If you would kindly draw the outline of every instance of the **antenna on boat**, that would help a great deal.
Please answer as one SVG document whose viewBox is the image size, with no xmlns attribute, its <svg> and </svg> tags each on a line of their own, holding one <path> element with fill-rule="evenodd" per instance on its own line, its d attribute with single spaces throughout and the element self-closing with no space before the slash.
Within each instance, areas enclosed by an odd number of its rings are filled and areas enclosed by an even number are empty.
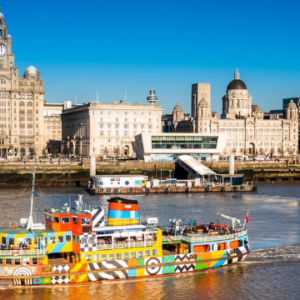
<svg viewBox="0 0 300 300">
<path fill-rule="evenodd" d="M 34 192 L 35 176 L 35 171 L 36 167 L 34 165 L 33 170 L 33 176 L 32 183 L 31 198 L 31 202 L 30 215 L 28 219 L 27 227 L 26 228 L 27 230 L 31 229 L 33 222 L 33 215 L 32 217 L 33 209 L 33 198 Z"/>
</svg>

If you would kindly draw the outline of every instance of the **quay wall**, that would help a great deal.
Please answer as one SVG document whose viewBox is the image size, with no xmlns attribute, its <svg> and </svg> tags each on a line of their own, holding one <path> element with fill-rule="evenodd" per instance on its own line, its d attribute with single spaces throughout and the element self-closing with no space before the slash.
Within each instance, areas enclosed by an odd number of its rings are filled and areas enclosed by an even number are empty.
<svg viewBox="0 0 300 300">
<path fill-rule="evenodd" d="M 89 163 L 85 161 L 82 165 L 77 163 L 69 164 L 71 163 L 51 164 L 49 163 L 43 164 L 36 163 L 36 177 L 37 185 L 44 186 L 85 186 L 90 179 L 89 170 Z M 235 173 L 244 174 L 244 182 L 248 181 L 261 182 L 300 182 L 300 164 L 265 162 L 237 162 L 235 165 Z M 138 162 L 116 163 L 104 162 L 97 162 L 96 170 L 98 175 L 131 174 L 140 174 L 149 176 L 149 179 L 155 178 L 162 179 L 174 177 L 175 167 L 175 163 L 164 163 L 160 162 L 156 163 Z M 25 185 L 30 181 L 32 177 L 31 173 L 34 165 L 34 163 L 29 162 L 25 164 L 19 163 L 0 163 L 0 186 L 21 186 Z M 217 173 L 228 173 L 228 162 L 216 162 L 208 163 L 203 163 Z"/>
</svg>

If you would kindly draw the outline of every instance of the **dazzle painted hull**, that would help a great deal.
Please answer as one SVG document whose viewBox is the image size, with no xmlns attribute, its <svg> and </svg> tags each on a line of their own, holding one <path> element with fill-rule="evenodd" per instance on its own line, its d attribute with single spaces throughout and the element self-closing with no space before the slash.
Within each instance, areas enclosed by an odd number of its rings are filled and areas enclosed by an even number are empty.
<svg viewBox="0 0 300 300">
<path fill-rule="evenodd" d="M 183 254 L 144 258 L 139 258 L 126 260 L 106 261 L 98 263 L 79 263 L 60 265 L 53 265 L 50 269 L 39 266 L 19 267 L 8 267 L 0 268 L 0 286 L 28 285 L 63 284 L 90 282 L 99 282 L 104 280 L 137 279 L 142 277 L 172 275 L 182 273 L 199 271 L 235 263 L 244 260 L 250 252 L 249 245 L 230 250 L 213 251 L 206 253 Z"/>
</svg>

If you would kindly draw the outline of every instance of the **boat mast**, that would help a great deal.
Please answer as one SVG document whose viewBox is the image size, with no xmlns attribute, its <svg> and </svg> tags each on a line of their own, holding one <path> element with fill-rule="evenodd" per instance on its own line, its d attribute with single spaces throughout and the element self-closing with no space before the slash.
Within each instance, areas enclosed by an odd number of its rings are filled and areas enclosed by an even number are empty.
<svg viewBox="0 0 300 300">
<path fill-rule="evenodd" d="M 33 218 L 32 214 L 33 212 L 33 198 L 34 192 L 35 176 L 35 168 L 36 168 L 34 165 L 33 172 L 32 186 L 31 195 L 31 202 L 30 215 L 28 219 L 27 228 L 26 228 L 27 230 L 31 229 L 33 222 Z"/>
</svg>

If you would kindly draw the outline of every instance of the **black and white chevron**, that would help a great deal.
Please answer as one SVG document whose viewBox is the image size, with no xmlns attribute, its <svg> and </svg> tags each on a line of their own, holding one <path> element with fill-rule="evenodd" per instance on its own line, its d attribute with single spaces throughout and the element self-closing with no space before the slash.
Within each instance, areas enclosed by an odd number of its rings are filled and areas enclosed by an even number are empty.
<svg viewBox="0 0 300 300">
<path fill-rule="evenodd" d="M 175 268 L 175 273 L 181 273 L 183 272 L 194 271 L 195 267 L 195 264 L 184 264 L 182 265 L 177 265 Z"/>
<path fill-rule="evenodd" d="M 92 210 L 90 212 L 92 216 L 92 226 L 94 227 L 98 227 L 105 226 L 104 211 L 105 210 L 101 207 L 96 207 L 98 208 L 92 208 Z"/>
</svg>

